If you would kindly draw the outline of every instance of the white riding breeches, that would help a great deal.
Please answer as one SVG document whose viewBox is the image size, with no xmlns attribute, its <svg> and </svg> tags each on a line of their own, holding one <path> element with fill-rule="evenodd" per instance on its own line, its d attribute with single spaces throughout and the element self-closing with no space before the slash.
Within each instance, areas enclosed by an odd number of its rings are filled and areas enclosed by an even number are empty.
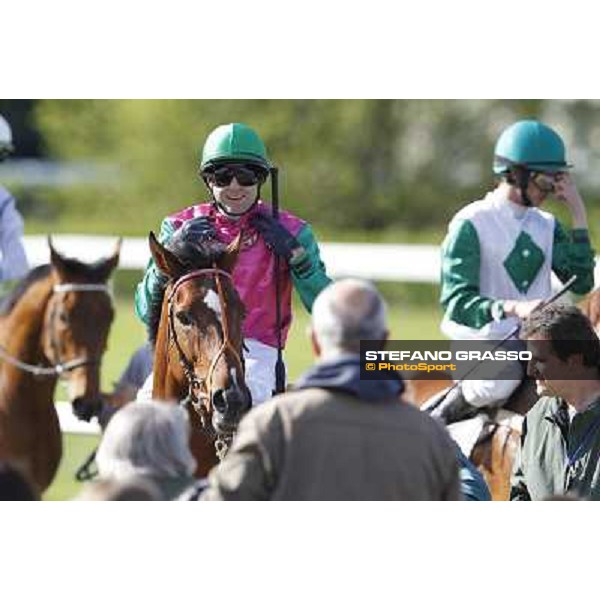
<svg viewBox="0 0 600 600">
<path fill-rule="evenodd" d="M 260 404 L 266 400 L 270 399 L 275 388 L 275 366 L 277 358 L 277 349 L 252 339 L 247 339 L 244 343 L 245 376 L 246 384 L 251 393 L 253 401 L 253 406 Z M 152 372 L 136 395 L 136 399 L 139 400 L 143 399 L 147 400 L 152 398 L 153 376 Z"/>
<path fill-rule="evenodd" d="M 253 407 L 271 398 L 275 387 L 275 367 L 277 359 L 277 349 L 255 340 L 248 338 L 245 342 L 246 349 L 244 351 L 246 378 L 246 384 L 250 390 L 253 401 Z"/>
<path fill-rule="evenodd" d="M 521 382 L 525 374 L 524 368 L 520 362 L 516 361 L 512 362 L 508 362 L 503 366 L 502 373 L 502 379 L 474 380 L 467 379 L 462 382 L 462 389 L 465 400 L 470 404 L 478 408 L 504 404 L 510 397 Z"/>
</svg>

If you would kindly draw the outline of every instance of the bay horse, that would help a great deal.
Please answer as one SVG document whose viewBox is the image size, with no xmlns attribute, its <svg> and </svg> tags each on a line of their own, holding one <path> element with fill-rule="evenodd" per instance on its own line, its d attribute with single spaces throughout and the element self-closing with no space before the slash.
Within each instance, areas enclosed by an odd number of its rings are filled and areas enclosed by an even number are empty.
<svg viewBox="0 0 600 600">
<path fill-rule="evenodd" d="M 493 500 L 509 500 L 510 481 L 514 460 L 520 444 L 521 429 L 519 418 L 498 419 L 493 409 L 490 413 L 490 420 L 484 428 L 471 453 L 470 459 L 482 473 L 490 490 Z M 420 408 L 433 397 L 444 392 L 452 385 L 450 376 L 433 380 L 410 379 L 406 381 L 407 392 L 406 399 Z M 533 380 L 526 378 L 509 399 L 503 408 L 511 413 L 523 417 L 538 400 Z M 580 310 L 589 318 L 597 332 L 600 331 L 600 287 L 587 295 L 577 304 Z"/>
<path fill-rule="evenodd" d="M 168 248 L 160 244 L 152 232 L 149 236 L 149 246 L 157 268 L 166 278 L 159 298 L 150 308 L 150 336 L 155 348 L 153 384 L 153 397 L 159 401 L 182 402 L 188 410 L 191 428 L 190 448 L 197 462 L 196 476 L 204 478 L 225 454 L 242 417 L 251 407 L 252 399 L 245 382 L 242 328 L 245 308 L 233 284 L 231 275 L 240 250 L 241 236 L 228 246 L 214 241 L 193 243 L 183 241 L 177 246 L 171 241 Z"/>
<path fill-rule="evenodd" d="M 74 414 L 87 421 L 100 409 L 100 367 L 114 313 L 107 281 L 119 260 L 120 240 L 113 255 L 90 265 L 65 257 L 55 250 L 49 237 L 50 263 L 32 269 L 3 300 L 0 306 L 0 458 L 11 462 L 22 469 L 40 494 L 49 487 L 57 471 L 62 455 L 62 438 L 53 396 L 60 377 L 66 380 Z"/>
</svg>

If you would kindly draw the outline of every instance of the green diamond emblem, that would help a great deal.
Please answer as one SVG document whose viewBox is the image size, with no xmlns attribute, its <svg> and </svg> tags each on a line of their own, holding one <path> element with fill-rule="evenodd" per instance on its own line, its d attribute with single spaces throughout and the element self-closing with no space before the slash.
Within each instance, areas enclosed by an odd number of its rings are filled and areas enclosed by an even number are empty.
<svg viewBox="0 0 600 600">
<path fill-rule="evenodd" d="M 537 276 L 544 263 L 544 253 L 527 232 L 521 232 L 516 241 L 515 245 L 503 263 L 505 268 L 514 284 L 521 293 L 525 294 L 528 290 Z"/>
</svg>

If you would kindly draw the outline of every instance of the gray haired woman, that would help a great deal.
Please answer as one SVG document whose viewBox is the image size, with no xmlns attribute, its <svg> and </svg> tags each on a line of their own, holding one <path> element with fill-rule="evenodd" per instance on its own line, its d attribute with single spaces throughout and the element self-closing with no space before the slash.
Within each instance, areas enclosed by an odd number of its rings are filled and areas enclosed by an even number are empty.
<svg viewBox="0 0 600 600">
<path fill-rule="evenodd" d="M 177 405 L 153 401 L 138 401 L 127 405 L 117 412 L 107 426 L 98 450 L 96 458 L 100 476 L 107 479 L 122 480 L 134 477 L 143 477 L 152 481 L 160 490 L 165 500 L 175 499 L 196 482 L 193 476 L 196 467 L 196 463 L 189 449 L 190 426 L 185 411 Z"/>
</svg>

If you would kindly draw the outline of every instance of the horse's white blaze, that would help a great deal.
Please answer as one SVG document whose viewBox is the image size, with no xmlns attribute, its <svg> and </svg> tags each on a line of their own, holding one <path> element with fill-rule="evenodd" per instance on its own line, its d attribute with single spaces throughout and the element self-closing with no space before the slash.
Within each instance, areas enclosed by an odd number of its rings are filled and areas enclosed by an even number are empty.
<svg viewBox="0 0 600 600">
<path fill-rule="evenodd" d="M 221 305 L 218 294 L 212 290 L 208 290 L 204 298 L 204 303 L 212 310 L 216 313 L 219 318 L 222 318 Z"/>
</svg>

